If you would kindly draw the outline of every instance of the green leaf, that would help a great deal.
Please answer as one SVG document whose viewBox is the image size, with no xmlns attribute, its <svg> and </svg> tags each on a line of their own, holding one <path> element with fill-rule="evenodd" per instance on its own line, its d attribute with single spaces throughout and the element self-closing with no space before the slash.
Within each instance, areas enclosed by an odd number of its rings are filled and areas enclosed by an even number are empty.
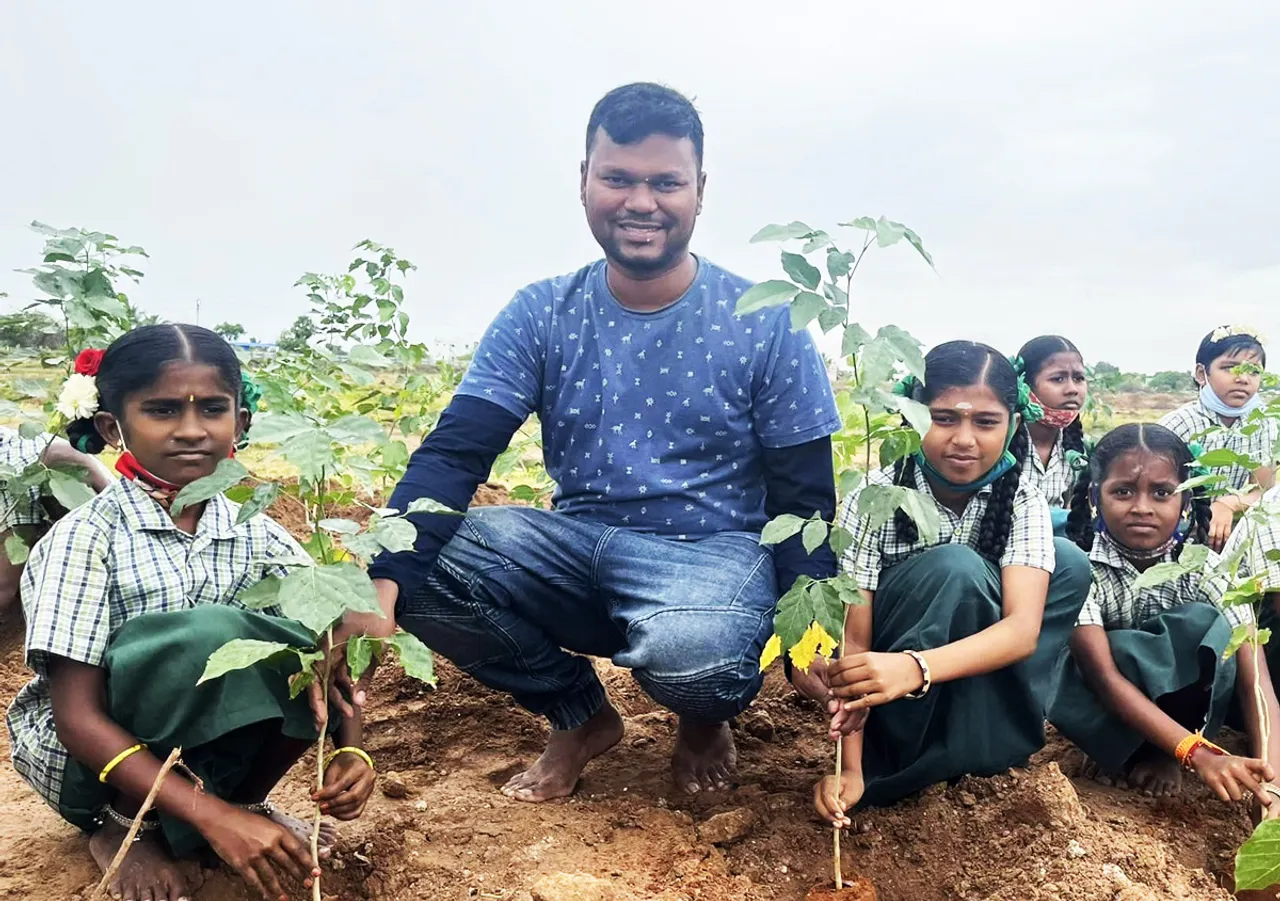
<svg viewBox="0 0 1280 901">
<path fill-rule="evenodd" d="M 317 528 L 334 533 L 345 535 L 352 535 L 358 533 L 361 527 L 359 523 L 349 519 L 335 518 L 328 518 L 322 520 L 317 523 Z"/>
<path fill-rule="evenodd" d="M 940 531 L 940 518 L 935 502 L 921 492 L 915 489 L 904 489 L 905 493 L 901 501 L 901 508 L 913 521 L 916 525 L 921 541 L 930 545 L 936 542 Z"/>
<path fill-rule="evenodd" d="M 304 567 L 293 572 L 280 581 L 278 603 L 284 615 L 299 622 L 318 636 L 337 622 L 349 611 L 382 615 L 373 583 L 362 568 L 352 563 L 340 563 L 335 565 Z"/>
<path fill-rule="evenodd" d="M 330 435 L 322 429 L 312 428 L 311 430 L 290 438 L 281 445 L 280 452 L 284 459 L 298 468 L 301 476 L 304 480 L 313 483 L 317 482 L 331 469 L 335 466 L 337 459 L 333 441 Z"/>
<path fill-rule="evenodd" d="M 1217 486 L 1227 481 L 1229 477 L 1224 473 L 1210 473 L 1208 474 L 1192 477 L 1181 483 L 1176 490 L 1179 492 L 1192 490 L 1204 486 Z"/>
<path fill-rule="evenodd" d="M 413 550 L 417 536 L 417 530 L 413 523 L 401 518 L 380 519 L 371 529 L 369 533 L 383 548 L 392 553 L 398 553 Z"/>
<path fill-rule="evenodd" d="M 172 516 L 178 516 L 186 508 L 210 499 L 244 480 L 248 475 L 247 469 L 235 458 L 228 458 L 219 462 L 214 472 L 208 476 L 196 480 L 183 487 L 172 502 L 171 510 Z"/>
<path fill-rule="evenodd" d="M 821 272 L 802 255 L 785 251 L 781 251 L 781 261 L 783 269 L 792 280 L 810 291 L 816 290 L 821 282 Z"/>
<path fill-rule="evenodd" d="M 297 412 L 272 413 L 268 412 L 255 415 L 248 436 L 252 443 L 278 444 L 296 436 L 311 432 L 316 428 L 315 424 Z"/>
<path fill-rule="evenodd" d="M 841 559 L 852 545 L 854 540 L 851 531 L 837 525 L 830 528 L 829 537 L 829 542 L 831 549 L 837 560 Z"/>
<path fill-rule="evenodd" d="M 10 563 L 15 566 L 24 565 L 29 555 L 29 547 L 20 535 L 11 532 L 4 540 L 4 551 Z"/>
<path fill-rule="evenodd" d="M 372 347 L 361 345 L 356 345 L 351 348 L 348 354 L 348 358 L 352 364 L 373 368 L 388 368 L 394 365 L 393 361 Z"/>
<path fill-rule="evenodd" d="M 1248 890 L 1262 890 L 1280 883 L 1280 820 L 1271 819 L 1260 821 L 1249 839 L 1242 845 L 1236 855 L 1235 888 L 1237 892 Z"/>
<path fill-rule="evenodd" d="M 861 383 L 868 386 L 880 384 L 890 379 L 900 356 L 892 345 L 879 337 L 863 346 L 860 356 L 861 370 Z"/>
<path fill-rule="evenodd" d="M 793 331 L 801 331 L 823 311 L 827 309 L 827 302 L 820 296 L 808 291 L 801 291 L 793 300 L 790 307 L 790 315 L 791 327 Z"/>
<path fill-rule="evenodd" d="M 19 377 L 12 384 L 12 390 L 21 397 L 36 399 L 45 399 L 49 394 L 52 386 L 48 383 L 39 379 Z"/>
<path fill-rule="evenodd" d="M 846 573 L 839 573 L 830 583 L 837 588 L 841 602 L 847 606 L 861 606 L 867 603 L 853 578 Z"/>
<path fill-rule="evenodd" d="M 249 609 L 256 610 L 277 606 L 280 588 L 281 578 L 274 575 L 269 575 L 236 596 L 236 601 Z"/>
<path fill-rule="evenodd" d="M 783 241 L 800 238 L 807 238 L 819 232 L 804 223 L 798 221 L 794 221 L 786 225 L 769 224 L 762 228 L 750 238 L 750 243 L 757 243 L 769 241 Z"/>
<path fill-rule="evenodd" d="M 879 457 L 882 467 L 889 467 L 897 461 L 919 449 L 919 436 L 912 430 L 899 429 L 891 432 L 882 440 L 879 450 Z"/>
<path fill-rule="evenodd" d="M 932 415 L 928 406 L 918 401 L 902 396 L 886 393 L 881 393 L 880 398 L 886 408 L 893 409 L 899 411 L 919 436 L 923 437 L 932 426 Z"/>
<path fill-rule="evenodd" d="M 858 515 L 867 519 L 867 528 L 873 532 L 889 522 L 901 505 L 907 490 L 904 486 L 871 484 L 863 488 L 858 497 Z"/>
<path fill-rule="evenodd" d="M 878 330 L 876 338 L 885 342 L 892 348 L 898 358 L 910 373 L 923 380 L 925 373 L 925 365 L 924 358 L 920 343 L 904 330 L 894 325 L 885 325 Z"/>
<path fill-rule="evenodd" d="M 867 216 L 863 216 L 846 223 L 840 223 L 841 227 L 851 227 L 869 231 L 875 231 L 877 227 L 877 223 L 875 218 Z"/>
<path fill-rule="evenodd" d="M 922 258 L 934 269 L 934 261 L 931 255 L 924 247 L 921 239 L 918 234 L 911 229 L 901 225 L 905 237 L 908 241 L 917 251 Z"/>
<path fill-rule="evenodd" d="M 366 561 L 370 562 L 383 551 L 383 546 L 368 532 L 346 536 L 341 539 L 342 546 L 351 553 Z"/>
<path fill-rule="evenodd" d="M 823 309 L 819 312 L 818 317 L 819 325 L 823 333 L 827 333 L 840 326 L 844 323 L 845 315 L 845 311 L 839 308 L 828 306 L 824 303 Z M 794 316 L 794 306 L 793 308 L 793 318 Z"/>
<path fill-rule="evenodd" d="M 275 502 L 281 491 L 281 484 L 273 482 L 263 482 L 254 487 L 250 498 L 241 505 L 236 521 L 237 525 L 245 523 L 257 515 L 264 512 Z"/>
<path fill-rule="evenodd" d="M 784 653 L 800 641 L 809 625 L 815 618 L 812 603 L 807 592 L 807 587 L 813 580 L 806 576 L 799 576 L 793 586 L 779 600 L 774 620 L 774 629 L 779 638 Z"/>
<path fill-rule="evenodd" d="M 1235 452 L 1227 448 L 1221 448 L 1204 453 L 1196 460 L 1200 465 L 1212 468 L 1232 466 L 1239 466 L 1251 470 L 1256 469 L 1261 465 L 1247 455 Z"/>
<path fill-rule="evenodd" d="M 802 542 L 807 554 L 811 554 L 826 542 L 828 531 L 828 524 L 820 519 L 809 520 L 801 532 Z"/>
<path fill-rule="evenodd" d="M 45 434 L 43 425 L 37 422 L 28 420 L 23 422 L 19 425 L 19 436 L 25 439 L 36 439 Z"/>
<path fill-rule="evenodd" d="M 848 357 L 856 355 L 858 350 L 871 340 L 871 336 L 857 323 L 849 323 L 845 328 L 842 343 L 842 356 Z"/>
<path fill-rule="evenodd" d="M 339 369 L 343 372 L 359 387 L 366 387 L 372 385 L 376 382 L 376 378 L 372 373 L 365 369 L 349 364 L 339 364 Z"/>
<path fill-rule="evenodd" d="M 434 661 L 432 651 L 415 636 L 405 631 L 397 631 L 385 642 L 393 648 L 402 667 L 409 676 L 434 687 L 437 683 L 434 671 Z"/>
<path fill-rule="evenodd" d="M 1245 643 L 1249 641 L 1253 633 L 1253 628 L 1251 624 L 1243 624 L 1234 627 L 1228 644 L 1222 653 L 1222 659 L 1227 660 L 1234 656 Z"/>
<path fill-rule="evenodd" d="M 1271 562 L 1275 562 L 1280 561 L 1280 548 L 1265 550 L 1264 555 L 1265 559 Z"/>
<path fill-rule="evenodd" d="M 801 253 L 808 254 L 813 252 L 831 243 L 831 237 L 824 231 L 818 230 L 811 235 L 801 249 Z"/>
<path fill-rule="evenodd" d="M 848 275 L 856 258 L 853 253 L 840 251 L 834 246 L 828 248 L 826 260 L 827 271 L 832 280 L 843 278 Z"/>
<path fill-rule="evenodd" d="M 215 650 L 208 660 L 204 671 L 196 684 L 200 684 L 222 676 L 229 672 L 247 668 L 283 655 L 292 651 L 288 643 L 264 641 L 255 639 L 234 639 Z"/>
<path fill-rule="evenodd" d="M 742 316 L 766 308 L 789 303 L 801 289 L 790 281 L 776 280 L 768 280 L 753 285 L 739 297 L 735 310 L 735 315 Z"/>
<path fill-rule="evenodd" d="M 350 675 L 353 681 L 358 680 L 367 671 L 375 656 L 381 656 L 383 640 L 363 635 L 352 635 L 348 641 L 346 657 Z"/>
<path fill-rule="evenodd" d="M 95 495 L 93 489 L 75 477 L 63 472 L 55 471 L 50 471 L 48 479 L 49 488 L 58 503 L 68 510 L 72 510 L 92 500 Z"/>
<path fill-rule="evenodd" d="M 1186 544 L 1178 561 L 1187 568 L 1188 572 L 1202 570 L 1208 562 L 1211 553 L 1208 545 L 1192 544 Z"/>
<path fill-rule="evenodd" d="M 1159 563 L 1142 572 L 1134 583 L 1133 590 L 1138 591 L 1159 586 L 1182 576 L 1192 571 L 1194 567 L 1187 567 L 1183 560 Z M 1190 545 L 1183 551 L 1188 550 L 1195 546 Z"/>
<path fill-rule="evenodd" d="M 816 581 L 808 586 L 809 599 L 815 618 L 825 631 L 839 643 L 843 637 L 846 608 L 836 587 L 827 581 Z"/>
<path fill-rule="evenodd" d="M 766 523 L 762 531 L 760 541 L 761 545 L 773 545 L 778 544 L 790 538 L 801 531 L 805 526 L 806 520 L 793 514 L 784 514 Z"/>
<path fill-rule="evenodd" d="M 386 436 L 383 428 L 379 423 L 367 416 L 355 414 L 349 414 L 325 426 L 325 430 L 335 440 L 343 443 L 356 444 L 382 441 Z"/>
<path fill-rule="evenodd" d="M 900 224 L 887 219 L 882 216 L 876 220 L 875 229 L 878 247 L 887 247 L 897 243 L 905 236 L 904 227 Z"/>
<path fill-rule="evenodd" d="M 420 513 L 440 514 L 461 516 L 465 514 L 450 507 L 432 498 L 424 497 L 411 501 L 406 510 L 405 515 Z"/>
<path fill-rule="evenodd" d="M 313 670 L 305 669 L 291 675 L 288 680 L 289 692 L 289 696 L 291 700 L 295 699 L 308 689 L 310 686 L 316 682 L 316 676 Z"/>
</svg>

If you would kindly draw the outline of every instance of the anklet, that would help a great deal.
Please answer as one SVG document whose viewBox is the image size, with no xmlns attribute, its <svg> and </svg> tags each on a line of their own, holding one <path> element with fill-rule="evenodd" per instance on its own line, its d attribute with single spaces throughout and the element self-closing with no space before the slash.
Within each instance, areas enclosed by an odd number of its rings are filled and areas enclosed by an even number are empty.
<svg viewBox="0 0 1280 901">
<path fill-rule="evenodd" d="M 132 828 L 134 818 L 123 815 L 116 811 L 112 805 L 108 804 L 102 808 L 101 813 L 118 825 L 126 829 Z M 135 842 L 140 840 L 143 834 L 160 828 L 160 823 L 158 819 L 144 819 L 141 824 L 138 835 L 134 837 Z"/>
</svg>

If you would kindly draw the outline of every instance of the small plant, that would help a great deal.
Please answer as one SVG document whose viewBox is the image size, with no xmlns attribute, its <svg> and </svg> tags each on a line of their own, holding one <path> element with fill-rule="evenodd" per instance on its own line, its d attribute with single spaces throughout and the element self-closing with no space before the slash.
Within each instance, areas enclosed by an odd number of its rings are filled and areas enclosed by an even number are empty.
<svg viewBox="0 0 1280 901">
<path fill-rule="evenodd" d="M 920 449 L 921 437 L 931 425 L 928 407 L 887 390 L 901 369 L 923 381 L 924 361 L 919 342 L 894 324 L 881 327 L 874 337 L 851 319 L 852 278 L 873 246 L 889 247 L 906 239 L 932 268 L 933 262 L 915 231 L 885 218 L 862 217 L 840 225 L 863 232 L 860 249 L 843 251 L 829 234 L 800 222 L 765 226 L 751 241 L 803 241 L 799 252 L 781 251 L 781 264 L 788 278 L 757 283 L 740 297 L 735 311 L 741 316 L 769 306 L 789 304 L 792 329 L 804 329 L 816 320 L 823 333 L 841 330 L 841 355 L 850 369 L 850 384 L 835 397 L 844 428 L 833 438 L 840 496 L 860 488 L 857 513 L 868 520 L 867 535 L 875 532 L 901 509 L 916 522 L 923 540 L 934 540 L 941 526 L 933 501 L 912 487 L 871 483 L 874 452 L 883 468 Z M 854 578 L 844 573 L 820 581 L 801 575 L 779 601 L 772 635 L 761 658 L 762 671 L 784 653 L 799 669 L 807 671 L 818 655 L 825 657 L 838 648 L 841 654 L 848 606 L 864 603 Z M 809 518 L 786 514 L 767 523 L 760 541 L 772 546 L 798 535 L 809 554 L 827 543 L 838 560 L 850 549 L 854 539 L 850 531 L 815 514 Z M 833 830 L 833 866 L 836 890 L 842 887 L 840 828 Z M 843 770 L 842 745 L 837 741 L 835 771 L 838 782 Z M 825 274 L 806 257 L 821 252 L 825 258 Z"/>
</svg>

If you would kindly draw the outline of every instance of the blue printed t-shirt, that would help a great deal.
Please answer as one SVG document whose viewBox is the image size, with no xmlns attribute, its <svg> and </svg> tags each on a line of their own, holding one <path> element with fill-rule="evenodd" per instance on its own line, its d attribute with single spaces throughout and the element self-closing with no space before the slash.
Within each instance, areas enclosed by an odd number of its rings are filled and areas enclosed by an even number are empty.
<svg viewBox="0 0 1280 901">
<path fill-rule="evenodd" d="M 807 331 L 792 332 L 786 306 L 735 317 L 735 301 L 752 283 L 699 258 L 696 278 L 678 302 L 651 314 L 623 308 L 609 291 L 603 259 L 572 274 L 541 281 L 522 289 L 494 321 L 481 341 L 458 392 L 493 402 L 523 418 L 535 412 L 541 421 L 545 466 L 557 485 L 555 509 L 594 522 L 680 538 L 696 537 L 726 531 L 759 531 L 765 523 L 763 448 L 785 448 L 832 435 L 841 426 L 824 364 Z"/>
</svg>

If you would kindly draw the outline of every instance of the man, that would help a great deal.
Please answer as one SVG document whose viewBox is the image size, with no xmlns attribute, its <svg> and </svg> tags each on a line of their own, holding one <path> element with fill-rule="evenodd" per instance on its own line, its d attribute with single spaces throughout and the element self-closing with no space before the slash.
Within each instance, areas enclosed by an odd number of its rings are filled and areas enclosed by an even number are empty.
<svg viewBox="0 0 1280 901">
<path fill-rule="evenodd" d="M 785 307 L 737 318 L 734 303 L 750 283 L 690 253 L 689 245 L 705 186 L 702 124 L 693 106 L 675 91 L 645 83 L 619 87 L 600 100 L 590 116 L 580 198 L 605 258 L 574 273 L 536 283 L 520 291 L 488 330 L 453 401 L 418 451 L 389 503 L 399 509 L 424 496 L 461 511 L 523 420 L 536 413 L 541 421 L 545 465 L 558 486 L 554 512 L 520 507 L 483 508 L 461 516 L 416 514 L 419 536 L 415 551 L 379 557 L 372 569 L 383 605 L 403 627 L 486 685 L 511 694 L 524 708 L 547 717 L 553 730 L 544 755 L 502 788 L 513 799 L 539 801 L 571 794 L 586 763 L 618 742 L 624 727 L 585 654 L 607 657 L 630 670 L 647 693 L 681 717 L 672 765 L 676 783 L 689 792 L 728 787 L 737 760 L 727 721 L 745 709 L 760 688 L 759 658 L 770 631 L 780 583 L 785 590 L 801 572 L 820 577 L 835 572 L 830 551 L 808 556 L 796 538 L 773 554 L 758 541 L 767 518 L 785 513 L 833 518 L 835 502 L 829 437 L 840 427 L 825 368 L 807 333 L 792 333 Z"/>
</svg>

